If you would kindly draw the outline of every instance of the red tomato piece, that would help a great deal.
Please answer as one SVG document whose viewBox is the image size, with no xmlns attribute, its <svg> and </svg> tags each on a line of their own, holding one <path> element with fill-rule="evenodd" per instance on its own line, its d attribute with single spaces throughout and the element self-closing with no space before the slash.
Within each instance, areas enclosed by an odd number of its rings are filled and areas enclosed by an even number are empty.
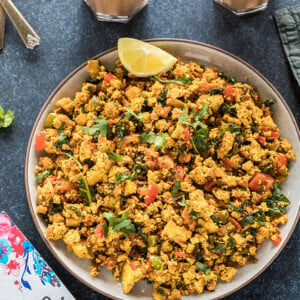
<svg viewBox="0 0 300 300">
<path fill-rule="evenodd" d="M 164 107 L 163 110 L 164 115 L 168 115 L 169 111 L 170 113 L 171 107 L 167 106 L 169 107 Z"/>
<path fill-rule="evenodd" d="M 234 90 L 232 86 L 233 85 L 228 85 L 224 90 L 223 92 L 224 98 L 227 103 L 231 103 L 235 102 L 236 98 L 235 100 Z"/>
<path fill-rule="evenodd" d="M 44 184 L 51 183 L 52 183 L 57 180 L 57 177 L 52 175 L 48 176 L 46 179 L 45 177 Z"/>
<path fill-rule="evenodd" d="M 180 56 L 177 56 L 178 65 L 179 63 L 181 65 L 182 64 L 182 60 L 181 60 Z"/>
<path fill-rule="evenodd" d="M 86 221 L 83 223 L 85 227 L 91 226 L 93 223 L 90 221 Z"/>
<path fill-rule="evenodd" d="M 137 266 L 132 263 L 130 263 L 130 266 L 133 271 L 137 270 L 139 268 Z"/>
<path fill-rule="evenodd" d="M 149 205 L 154 202 L 157 195 L 158 190 L 158 186 L 156 185 L 149 185 L 148 188 L 148 192 L 146 197 L 145 198 L 145 204 L 148 205 Z"/>
<path fill-rule="evenodd" d="M 175 178 L 179 179 L 181 182 L 184 178 L 184 174 L 185 175 L 184 169 L 180 166 L 177 166 L 176 169 Z"/>
<path fill-rule="evenodd" d="M 104 79 L 104 81 L 109 82 L 114 78 L 114 75 L 110 72 L 109 72 Z"/>
<path fill-rule="evenodd" d="M 35 149 L 38 151 L 43 151 L 45 145 L 46 133 L 41 131 L 39 132 L 38 133 L 36 137 L 35 144 Z"/>
<path fill-rule="evenodd" d="M 149 260 L 147 263 L 148 268 L 151 269 L 152 268 L 152 264 Z"/>
<path fill-rule="evenodd" d="M 278 155 L 277 158 L 278 164 L 280 169 L 282 166 L 287 166 L 287 161 L 285 157 L 285 156 L 282 155 Z"/>
<path fill-rule="evenodd" d="M 277 139 L 280 135 L 280 131 L 275 131 L 277 132 L 272 132 L 271 137 L 271 139 Z"/>
<path fill-rule="evenodd" d="M 229 158 L 227 158 L 224 160 L 224 164 L 229 167 L 231 167 L 231 162 Z"/>
<path fill-rule="evenodd" d="M 184 131 L 185 137 L 185 138 L 187 142 L 191 139 L 192 135 L 190 132 L 189 127 L 185 127 Z"/>
<path fill-rule="evenodd" d="M 273 185 L 274 181 L 274 178 L 271 176 L 267 174 L 262 173 L 258 173 L 254 175 L 249 184 L 249 188 L 253 191 L 260 192 L 269 190 Z"/>
<path fill-rule="evenodd" d="M 271 240 L 273 241 L 273 242 L 276 246 L 280 246 L 278 245 L 280 244 L 282 239 L 280 235 L 278 234 L 276 234 L 276 238 Z"/>
<path fill-rule="evenodd" d="M 99 224 L 96 226 L 95 233 L 99 238 L 103 238 L 104 234 L 104 232 L 102 228 L 102 224 Z"/>
<path fill-rule="evenodd" d="M 262 146 L 266 146 L 266 140 L 263 136 L 259 136 L 257 139 L 257 140 Z"/>
</svg>

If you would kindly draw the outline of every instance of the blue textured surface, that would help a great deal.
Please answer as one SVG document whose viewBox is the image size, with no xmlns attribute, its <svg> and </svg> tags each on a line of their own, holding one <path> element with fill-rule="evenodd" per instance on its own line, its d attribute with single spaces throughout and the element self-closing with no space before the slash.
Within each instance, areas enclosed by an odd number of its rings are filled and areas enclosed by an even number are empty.
<svg viewBox="0 0 300 300">
<path fill-rule="evenodd" d="M 0 130 L 0 210 L 6 210 L 71 291 L 77 299 L 107 299 L 84 286 L 61 267 L 43 243 L 33 223 L 27 204 L 24 185 L 24 164 L 27 144 L 34 121 L 41 107 L 51 92 L 69 72 L 89 58 L 115 45 L 119 36 L 129 36 L 142 39 L 162 37 L 173 37 L 197 40 L 220 47 L 240 57 L 255 67 L 273 83 L 286 100 L 293 112 L 298 123 L 300 122 L 300 90 L 293 77 L 282 49 L 273 16 L 275 9 L 299 4 L 299 0 L 271 1 L 266 11 L 261 13 L 239 19 L 224 9 L 214 4 L 212 0 L 195 0 L 191 1 L 177 0 L 150 0 L 150 4 L 128 24 L 99 23 L 94 18 L 82 0 L 66 0 L 62 1 L 52 0 L 14 0 L 16 5 L 36 30 L 42 39 L 40 47 L 33 51 L 25 49 L 11 23 L 7 21 L 4 51 L 0 55 L 0 103 L 6 109 L 10 108 L 14 110 L 16 118 L 12 127 L 5 130 Z M 260 276 L 244 288 L 225 299 L 300 299 L 300 226 L 298 225 L 288 244 L 273 264 Z"/>
</svg>

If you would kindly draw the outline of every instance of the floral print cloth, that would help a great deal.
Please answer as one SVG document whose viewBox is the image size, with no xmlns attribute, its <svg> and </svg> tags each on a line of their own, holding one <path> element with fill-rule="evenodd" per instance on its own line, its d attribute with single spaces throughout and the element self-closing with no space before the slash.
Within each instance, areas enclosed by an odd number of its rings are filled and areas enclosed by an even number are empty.
<svg viewBox="0 0 300 300">
<path fill-rule="evenodd" d="M 70 299 L 74 299 L 73 297 L 47 263 L 36 250 L 5 212 L 0 212 L 0 291 L 1 289 L 0 299 L 9 299 L 8 296 L 14 296 L 14 299 L 45 299 L 62 299 L 66 300 Z"/>
</svg>

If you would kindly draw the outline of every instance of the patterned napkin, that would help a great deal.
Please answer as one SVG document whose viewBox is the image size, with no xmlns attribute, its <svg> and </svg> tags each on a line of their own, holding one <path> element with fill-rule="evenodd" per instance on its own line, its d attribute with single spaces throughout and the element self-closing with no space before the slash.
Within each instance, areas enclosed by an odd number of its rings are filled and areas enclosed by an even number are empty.
<svg viewBox="0 0 300 300">
<path fill-rule="evenodd" d="M 59 300 L 67 300 L 75 299 L 43 258 L 36 250 L 5 212 L 0 212 L 0 300 L 9 299 L 36 299 Z"/>
<path fill-rule="evenodd" d="M 300 88 L 300 6 L 293 6 L 295 7 L 286 8 L 275 11 L 275 17 L 277 24 L 280 36 L 286 56 L 287 56 L 290 66 Z"/>
</svg>

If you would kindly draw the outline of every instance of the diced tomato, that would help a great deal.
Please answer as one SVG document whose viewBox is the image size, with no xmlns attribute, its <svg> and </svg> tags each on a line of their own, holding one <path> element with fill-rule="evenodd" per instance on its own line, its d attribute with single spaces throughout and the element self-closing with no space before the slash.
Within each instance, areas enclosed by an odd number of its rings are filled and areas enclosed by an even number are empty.
<svg viewBox="0 0 300 300">
<path fill-rule="evenodd" d="M 148 268 L 151 269 L 152 268 L 152 264 L 149 260 L 147 263 Z"/>
<path fill-rule="evenodd" d="M 51 183 L 52 183 L 57 180 L 57 177 L 52 175 L 48 176 L 46 179 L 45 177 L 44 184 Z"/>
<path fill-rule="evenodd" d="M 130 266 L 133 271 L 137 270 L 139 268 L 137 266 L 132 263 L 130 263 Z"/>
<path fill-rule="evenodd" d="M 219 85 L 205 82 L 199 84 L 200 88 L 201 91 L 206 92 L 208 93 L 212 88 L 216 88 L 220 86 Z"/>
<path fill-rule="evenodd" d="M 185 252 L 175 252 L 175 255 L 179 257 L 183 257 L 184 258 L 188 256 L 189 255 Z"/>
<path fill-rule="evenodd" d="M 179 179 L 181 182 L 184 178 L 184 174 L 185 175 L 184 169 L 180 166 L 177 166 L 176 169 L 175 178 Z"/>
<path fill-rule="evenodd" d="M 279 246 L 279 244 L 280 244 L 282 239 L 280 235 L 278 234 L 277 233 L 275 239 L 272 239 L 273 243 L 277 246 Z"/>
<path fill-rule="evenodd" d="M 169 107 L 164 107 L 163 109 L 163 113 L 166 117 L 167 116 L 171 109 L 171 107 L 167 106 Z"/>
<path fill-rule="evenodd" d="M 263 136 L 259 136 L 257 139 L 257 140 L 262 146 L 266 146 L 266 140 Z"/>
<path fill-rule="evenodd" d="M 213 67 L 212 70 L 214 72 L 218 72 L 218 69 L 215 67 Z"/>
<path fill-rule="evenodd" d="M 239 232 L 243 229 L 242 228 L 238 221 L 231 217 L 228 218 L 231 223 L 236 227 L 237 232 Z"/>
<path fill-rule="evenodd" d="M 91 226 L 93 223 L 90 221 L 86 221 L 83 223 L 85 227 Z M 103 230 L 102 229 L 102 231 L 103 231 Z"/>
<path fill-rule="evenodd" d="M 102 228 L 102 224 L 99 224 L 96 226 L 95 233 L 99 238 L 103 238 L 104 234 L 104 232 Z"/>
<path fill-rule="evenodd" d="M 271 137 L 271 139 L 277 139 L 280 135 L 280 131 L 275 131 L 277 132 L 272 132 Z"/>
<path fill-rule="evenodd" d="M 224 90 L 223 92 L 224 98 L 227 103 L 231 103 L 235 102 L 236 98 L 235 100 L 234 90 L 232 86 L 233 85 L 228 85 Z"/>
<path fill-rule="evenodd" d="M 249 188 L 253 191 L 260 192 L 269 190 L 273 185 L 274 181 L 274 178 L 271 176 L 267 174 L 262 173 L 258 173 L 254 175 L 249 184 Z"/>
<path fill-rule="evenodd" d="M 227 158 L 224 160 L 224 164 L 229 167 L 231 167 L 231 162 L 229 158 Z"/>
<path fill-rule="evenodd" d="M 38 132 L 38 133 L 36 137 L 35 144 L 35 149 L 38 151 L 43 151 L 45 145 L 46 133 L 47 132 L 43 132 L 42 131 Z"/>
<path fill-rule="evenodd" d="M 179 63 L 181 65 L 182 64 L 182 60 L 181 60 L 180 56 L 177 56 L 178 65 Z"/>
<path fill-rule="evenodd" d="M 287 161 L 285 157 L 285 156 L 282 155 L 278 155 L 277 158 L 278 164 L 280 169 L 282 166 L 287 166 Z"/>
<path fill-rule="evenodd" d="M 192 135 L 190 132 L 189 127 L 185 127 L 184 132 L 186 141 L 189 141 L 191 139 Z"/>
<path fill-rule="evenodd" d="M 114 77 L 114 75 L 110 72 L 109 72 L 104 79 L 104 81 L 105 81 L 109 83 Z"/>
<path fill-rule="evenodd" d="M 156 185 L 149 185 L 148 188 L 148 192 L 146 197 L 145 198 L 145 204 L 148 205 L 149 205 L 154 202 L 157 195 L 158 190 L 158 186 Z"/>
</svg>

